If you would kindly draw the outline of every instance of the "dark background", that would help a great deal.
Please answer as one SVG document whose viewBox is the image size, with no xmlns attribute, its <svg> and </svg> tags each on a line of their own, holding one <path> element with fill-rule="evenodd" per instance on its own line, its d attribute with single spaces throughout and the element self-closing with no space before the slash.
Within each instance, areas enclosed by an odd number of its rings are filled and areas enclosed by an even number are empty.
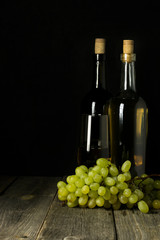
<svg viewBox="0 0 160 240">
<path fill-rule="evenodd" d="M 145 99 L 149 109 L 149 133 L 147 153 L 148 159 L 147 167 L 149 172 L 159 173 L 159 137 L 160 133 L 159 116 L 159 98 L 160 92 L 159 88 L 160 50 L 160 20 L 159 7 L 150 4 L 141 5 L 117 5 L 117 3 L 85 1 L 31 1 L 5 1 L 0 9 L 1 24 L 0 51 L 1 60 L 0 65 L 0 86 L 0 174 L 25 175 L 62 175 L 71 173 L 76 164 L 76 154 L 78 141 L 80 104 L 82 99 L 91 87 L 93 75 L 93 67 L 92 56 L 95 37 L 106 37 L 107 65 L 107 82 L 109 90 L 114 94 L 118 92 L 121 72 L 120 54 L 122 50 L 122 40 L 126 38 L 135 40 L 135 51 L 137 55 L 136 67 L 137 77 L 136 81 L 139 94 Z"/>
</svg>

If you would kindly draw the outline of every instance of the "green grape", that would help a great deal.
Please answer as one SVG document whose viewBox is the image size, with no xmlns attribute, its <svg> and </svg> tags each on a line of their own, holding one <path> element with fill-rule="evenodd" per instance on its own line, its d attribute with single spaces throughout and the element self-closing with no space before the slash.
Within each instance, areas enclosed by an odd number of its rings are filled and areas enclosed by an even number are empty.
<svg viewBox="0 0 160 240">
<path fill-rule="evenodd" d="M 155 180 L 154 183 L 154 188 L 156 189 L 160 189 L 160 180 Z"/>
<path fill-rule="evenodd" d="M 126 179 L 125 175 L 124 174 L 120 174 L 117 176 L 117 180 L 120 182 L 124 182 Z"/>
<path fill-rule="evenodd" d="M 85 172 L 81 167 L 77 167 L 75 170 L 75 174 L 80 177 L 84 172 L 85 174 Z"/>
<path fill-rule="evenodd" d="M 148 207 L 152 207 L 152 200 L 150 196 L 151 195 L 145 194 L 144 199 L 143 197 L 143 201 L 145 201 L 147 203 Z"/>
<path fill-rule="evenodd" d="M 97 173 L 93 170 L 92 170 L 88 172 L 88 176 L 93 178 Z"/>
<path fill-rule="evenodd" d="M 71 208 L 78 206 L 78 199 L 77 199 L 73 202 L 69 202 L 68 200 L 67 205 L 67 206 Z"/>
<path fill-rule="evenodd" d="M 91 183 L 90 188 L 90 189 L 94 191 L 98 190 L 99 186 L 100 186 L 99 183 Z"/>
<path fill-rule="evenodd" d="M 129 171 L 131 166 L 131 162 L 128 160 L 126 160 L 122 165 L 121 170 L 123 171 L 121 172 L 125 172 L 124 173 Z"/>
<path fill-rule="evenodd" d="M 133 208 L 135 204 L 129 202 L 127 202 L 126 206 L 128 206 L 126 207 L 130 209 Z"/>
<path fill-rule="evenodd" d="M 93 184 L 93 178 L 90 176 L 89 176 L 84 179 L 85 183 L 85 184 L 90 185 L 92 182 Z"/>
<path fill-rule="evenodd" d="M 66 185 L 66 189 L 70 192 L 75 192 L 76 191 L 76 187 L 74 183 L 70 183 Z"/>
<path fill-rule="evenodd" d="M 118 171 L 117 167 L 113 164 L 112 164 L 109 169 L 109 174 L 110 172 L 111 176 L 117 176 L 119 172 Z"/>
<path fill-rule="evenodd" d="M 108 167 L 108 160 L 104 158 L 99 158 L 98 160 L 97 158 L 96 164 L 101 167 Z"/>
<path fill-rule="evenodd" d="M 111 177 L 106 177 L 104 180 L 105 184 L 109 186 L 111 186 L 115 185 L 115 180 Z"/>
<path fill-rule="evenodd" d="M 104 204 L 104 208 L 108 209 L 111 208 L 111 205 L 108 200 L 105 200 Z"/>
<path fill-rule="evenodd" d="M 85 165 L 81 165 L 80 168 L 83 169 L 84 172 L 87 173 L 88 173 L 88 169 Z"/>
<path fill-rule="evenodd" d="M 102 169 L 101 167 L 100 173 L 102 176 L 104 178 L 108 176 L 108 168 L 103 167 Z"/>
<path fill-rule="evenodd" d="M 76 193 L 69 193 L 67 197 L 67 201 L 70 202 L 74 202 L 77 198 L 75 194 Z"/>
<path fill-rule="evenodd" d="M 94 179 L 94 182 L 99 183 L 103 182 L 101 181 L 103 180 L 101 175 L 97 174 L 96 174 L 93 179 Z"/>
<path fill-rule="evenodd" d="M 141 175 L 141 178 L 145 178 L 149 176 L 148 175 L 144 173 L 144 174 Z"/>
<path fill-rule="evenodd" d="M 95 200 L 98 196 L 98 191 L 89 190 L 91 191 L 88 193 L 88 196 L 91 198 L 95 198 Z"/>
<path fill-rule="evenodd" d="M 118 182 L 116 185 L 116 186 L 119 190 L 123 190 L 127 188 L 128 188 L 128 184 L 124 182 Z"/>
<path fill-rule="evenodd" d="M 118 200 L 117 199 L 116 203 L 112 204 L 113 209 L 115 210 L 119 210 L 121 206 L 121 202 Z"/>
<path fill-rule="evenodd" d="M 57 187 L 58 189 L 62 187 L 66 187 L 66 183 L 64 181 L 60 181 L 57 183 Z"/>
<path fill-rule="evenodd" d="M 144 187 L 146 193 L 150 193 L 154 188 L 154 186 L 151 182 L 151 184 L 146 184 Z"/>
<path fill-rule="evenodd" d="M 152 205 L 155 210 L 156 209 L 160 209 L 160 200 L 156 199 L 152 202 Z"/>
<path fill-rule="evenodd" d="M 124 188 L 123 195 L 128 198 L 128 196 L 129 198 L 132 192 L 131 189 L 127 188 L 125 190 Z"/>
<path fill-rule="evenodd" d="M 75 196 L 77 197 L 81 197 L 83 194 L 82 193 L 82 189 L 81 188 L 77 188 L 75 192 Z"/>
<path fill-rule="evenodd" d="M 63 197 L 66 197 L 69 193 L 68 189 L 67 188 L 67 184 L 66 187 L 63 187 L 59 188 L 58 192 L 58 196 L 59 195 Z"/>
<path fill-rule="evenodd" d="M 131 180 L 132 176 L 131 178 L 131 173 L 129 171 L 122 174 L 125 176 L 126 180 L 124 181 L 128 181 Z"/>
<path fill-rule="evenodd" d="M 100 196 L 104 196 L 106 192 L 106 188 L 104 186 L 100 186 L 98 189 L 98 193 Z"/>
<path fill-rule="evenodd" d="M 160 199 L 160 191 L 158 191 L 160 190 L 156 191 L 156 197 L 159 201 Z"/>
<path fill-rule="evenodd" d="M 109 201 L 110 204 L 113 204 L 117 202 L 117 195 L 113 195 L 111 194 Z"/>
<path fill-rule="evenodd" d="M 85 206 L 87 204 L 88 200 L 88 195 L 83 194 L 80 198 L 79 196 L 78 202 L 80 206 Z"/>
<path fill-rule="evenodd" d="M 138 200 L 138 198 L 137 194 L 133 193 L 130 195 L 130 196 L 128 201 L 133 204 L 134 202 L 135 204 Z"/>
<path fill-rule="evenodd" d="M 128 197 L 124 196 L 122 192 L 120 193 L 119 193 L 118 197 L 119 201 L 123 204 L 126 204 L 128 201 Z"/>
<path fill-rule="evenodd" d="M 75 182 L 75 186 L 79 188 L 82 188 L 85 184 L 84 180 L 83 179 L 79 179 Z"/>
<path fill-rule="evenodd" d="M 104 198 L 101 196 L 99 196 L 96 200 L 96 204 L 99 208 L 100 207 L 104 206 L 104 202 L 105 202 Z"/>
<path fill-rule="evenodd" d="M 62 196 L 58 194 L 58 199 L 61 201 L 66 201 L 67 200 L 67 196 Z"/>
<path fill-rule="evenodd" d="M 97 175 L 97 173 L 100 174 L 101 168 L 101 167 L 96 165 L 97 166 L 92 167 L 94 168 L 91 170 L 96 172 Z"/>
<path fill-rule="evenodd" d="M 138 196 L 138 200 L 139 202 L 142 198 L 143 200 L 144 194 L 140 189 L 135 189 L 134 193 Z"/>
<path fill-rule="evenodd" d="M 151 178 L 147 178 L 142 181 L 143 185 L 145 185 L 154 184 L 154 180 Z"/>
<path fill-rule="evenodd" d="M 138 209 L 143 213 L 147 213 L 149 210 L 149 208 L 147 204 L 144 200 L 142 200 L 138 202 Z"/>
<path fill-rule="evenodd" d="M 84 185 L 82 188 L 82 190 L 81 190 L 83 194 L 88 194 L 90 190 L 90 189 L 88 185 Z"/>
<path fill-rule="evenodd" d="M 88 202 L 88 207 L 91 208 L 95 208 L 96 206 L 96 199 L 94 198 L 90 198 Z"/>
<path fill-rule="evenodd" d="M 111 186 L 110 189 L 111 194 L 116 195 L 118 192 L 119 191 L 117 187 L 115 186 Z"/>
<path fill-rule="evenodd" d="M 88 177 L 88 174 L 86 173 L 82 173 L 80 177 L 80 179 L 84 179 L 83 180 Z"/>
<path fill-rule="evenodd" d="M 106 187 L 106 192 L 103 196 L 103 197 L 105 200 L 109 200 L 111 198 L 111 194 L 110 190 Z"/>
</svg>

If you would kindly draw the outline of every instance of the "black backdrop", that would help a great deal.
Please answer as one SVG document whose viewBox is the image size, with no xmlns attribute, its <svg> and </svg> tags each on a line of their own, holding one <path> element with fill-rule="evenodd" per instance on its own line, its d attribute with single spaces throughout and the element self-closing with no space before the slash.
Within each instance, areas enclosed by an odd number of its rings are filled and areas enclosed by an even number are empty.
<svg viewBox="0 0 160 240">
<path fill-rule="evenodd" d="M 61 175 L 71 173 L 76 164 L 76 154 L 79 130 L 79 113 L 81 100 L 91 87 L 92 77 L 92 57 L 94 37 L 107 37 L 107 81 L 108 87 L 115 95 L 119 89 L 120 73 L 120 62 L 119 57 L 122 50 L 122 40 L 126 38 L 135 39 L 135 51 L 137 55 L 136 69 L 137 75 L 137 89 L 140 95 L 146 100 L 149 110 L 149 133 L 147 153 L 148 159 L 148 171 L 154 173 L 159 172 L 159 136 L 160 132 L 159 117 L 159 97 L 160 41 L 160 18 L 157 6 L 143 5 L 140 10 L 139 5 L 134 6 L 128 5 L 126 9 L 122 6 L 111 4 L 107 1 L 103 2 L 81 1 L 27 1 L 5 1 L 0 9 L 1 20 L 0 69 L 1 73 L 0 88 L 0 170 L 0 174 Z"/>
</svg>

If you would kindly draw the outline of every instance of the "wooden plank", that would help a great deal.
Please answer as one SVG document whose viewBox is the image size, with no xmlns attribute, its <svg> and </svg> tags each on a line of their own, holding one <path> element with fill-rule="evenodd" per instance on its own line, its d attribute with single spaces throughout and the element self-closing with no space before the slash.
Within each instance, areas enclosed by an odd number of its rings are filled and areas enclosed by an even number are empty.
<svg viewBox="0 0 160 240">
<path fill-rule="evenodd" d="M 107 239 L 111 240 L 115 240 L 116 238 L 113 215 L 111 210 L 107 210 L 100 208 L 91 209 L 83 208 L 69 208 L 66 206 L 62 206 L 56 196 L 46 219 L 43 227 L 37 239 L 38 240 L 67 240 L 71 239 L 76 240 L 107 240 Z M 69 238 L 70 235 L 73 238 Z"/>
<path fill-rule="evenodd" d="M 0 197 L 0 240 L 20 240 L 24 239 L 35 240 L 43 224 L 48 211 L 55 195 L 57 190 L 56 185 L 59 178 L 35 177 L 22 177 L 16 180 L 14 184 Z"/>
<path fill-rule="evenodd" d="M 118 210 L 114 211 L 115 225 L 116 223 L 117 239 L 120 240 L 129 240 L 127 239 L 134 240 L 142 240 L 140 239 L 151 240 L 149 239 L 159 240 L 160 238 L 160 212 L 158 211 L 154 211 L 150 213 L 146 214 L 141 213 L 140 211 L 136 209 L 137 210 Z"/>
<path fill-rule="evenodd" d="M 4 176 L 0 176 L 0 194 L 2 194 L 7 188 L 8 187 L 15 181 L 16 177 L 14 176 L 8 176 L 2 175 Z"/>
</svg>

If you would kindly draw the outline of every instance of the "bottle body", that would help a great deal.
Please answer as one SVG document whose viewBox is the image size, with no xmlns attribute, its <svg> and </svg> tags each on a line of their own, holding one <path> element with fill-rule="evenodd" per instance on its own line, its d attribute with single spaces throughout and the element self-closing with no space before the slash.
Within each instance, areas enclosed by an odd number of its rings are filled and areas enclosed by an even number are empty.
<svg viewBox="0 0 160 240">
<path fill-rule="evenodd" d="M 126 93 L 122 93 L 121 95 L 117 97 L 112 99 L 110 103 L 110 115 L 111 149 L 111 159 L 117 166 L 121 166 L 124 161 L 128 159 L 131 161 L 132 165 L 131 172 L 133 176 L 139 175 L 138 176 L 142 175 L 145 171 L 146 163 L 145 164 L 146 156 L 146 144 L 147 140 L 148 118 L 148 109 L 144 100 L 136 94 L 131 94 L 132 96 L 126 96 Z"/>
</svg>

